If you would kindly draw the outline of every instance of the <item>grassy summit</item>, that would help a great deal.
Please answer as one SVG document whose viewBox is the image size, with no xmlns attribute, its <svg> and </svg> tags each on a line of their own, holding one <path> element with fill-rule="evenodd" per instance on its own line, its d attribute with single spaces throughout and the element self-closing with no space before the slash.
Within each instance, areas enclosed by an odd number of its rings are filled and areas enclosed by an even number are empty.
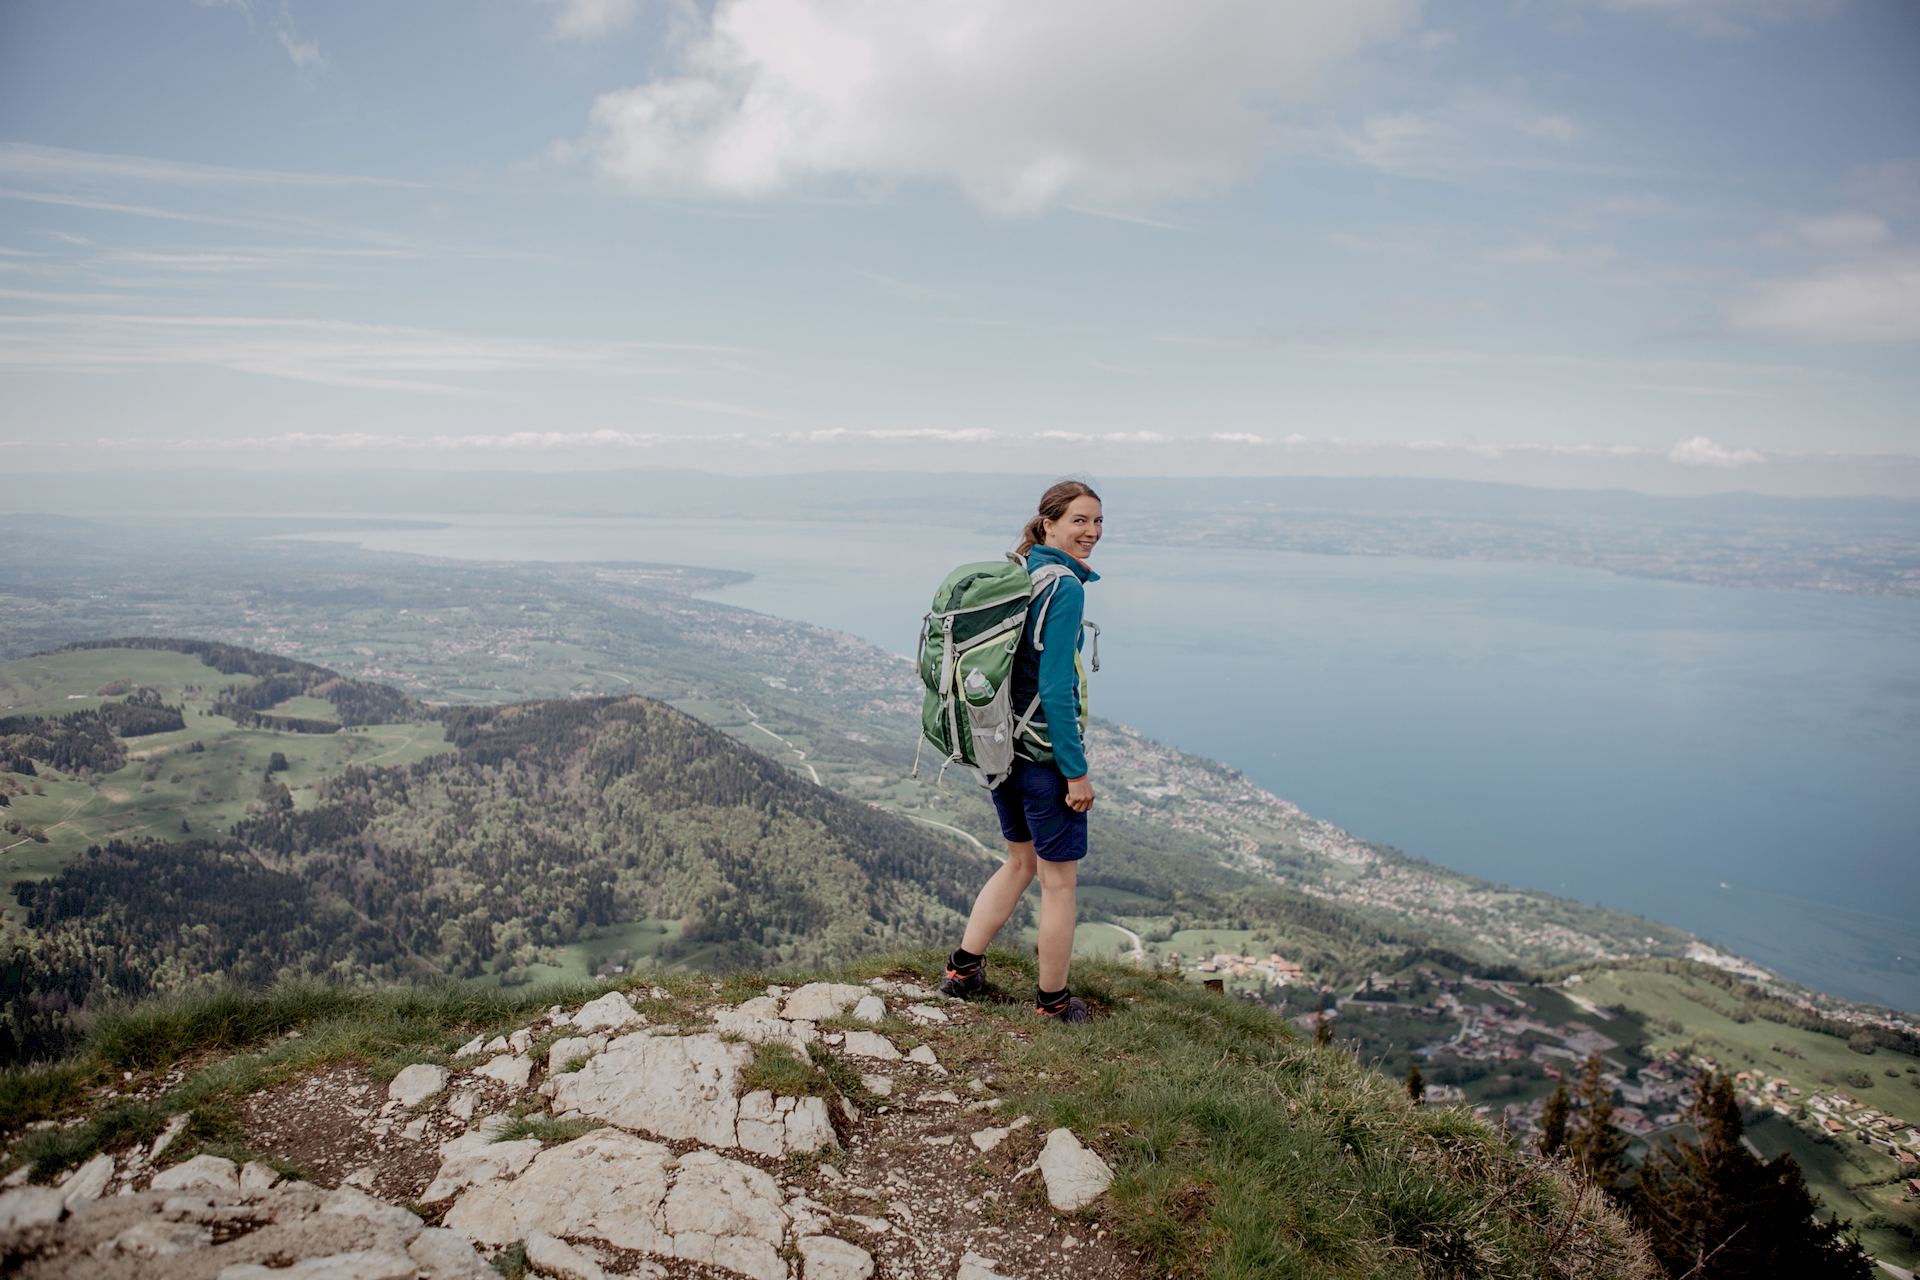
<svg viewBox="0 0 1920 1280">
<path fill-rule="evenodd" d="M 956 1249 L 993 1226 L 1003 1246 L 1072 1234 L 1089 1243 L 1113 1238 L 1128 1274 L 1224 1277 L 1639 1277 L 1651 1275 L 1643 1245 L 1596 1195 L 1579 1191 L 1556 1166 L 1521 1157 L 1498 1134 L 1459 1109 L 1413 1107 L 1402 1092 L 1336 1047 L 1307 1044 L 1290 1024 L 1242 1001 L 1208 993 L 1175 978 L 1105 963 L 1084 967 L 1075 980 L 1101 1016 L 1084 1029 L 1041 1024 L 1011 992 L 1026 992 L 1034 976 L 1018 956 L 994 954 L 995 999 L 951 1011 L 951 1022 L 920 1025 L 893 1013 L 876 1028 L 902 1047 L 927 1045 L 952 1081 L 988 1079 L 1001 1101 L 991 1123 L 1034 1119 L 976 1160 L 960 1138 L 929 1189 L 889 1188 L 896 1205 L 931 1189 L 939 1212 L 895 1219 Z M 410 1061 L 460 1066 L 451 1053 L 475 1034 L 508 1033 L 549 1004 L 577 1005 L 594 990 L 441 988 L 362 991 L 286 986 L 255 994 L 210 989 L 120 1009 L 95 1025 L 82 1052 L 64 1062 L 0 1077 L 0 1122 L 10 1166 L 30 1162 L 32 1179 L 43 1182 L 99 1151 L 124 1152 L 159 1133 L 171 1114 L 192 1117 L 163 1163 L 210 1151 L 233 1158 L 274 1155 L 250 1127 L 250 1097 L 351 1065 L 382 1083 Z M 874 1097 L 840 1057 L 823 1051 L 756 1086 L 846 1098 L 858 1111 L 843 1137 L 881 1169 L 925 1166 L 926 1139 L 910 1136 L 901 1098 Z M 1112 1192 L 1074 1217 L 1056 1216 L 1019 1172 L 1051 1128 L 1068 1127 L 1115 1168 Z M 792 976 L 737 972 L 718 982 L 687 973 L 656 979 L 655 1019 L 698 1029 L 720 1004 L 737 1004 Z M 919 952 L 868 956 L 825 976 L 844 982 L 883 976 L 930 982 L 940 957 Z M 544 1100 L 527 1094 L 511 1134 L 561 1142 L 575 1134 L 542 1122 Z M 781 1175 L 829 1196 L 814 1157 L 789 1157 Z M 30 1131 L 45 1117 L 80 1123 Z"/>
</svg>

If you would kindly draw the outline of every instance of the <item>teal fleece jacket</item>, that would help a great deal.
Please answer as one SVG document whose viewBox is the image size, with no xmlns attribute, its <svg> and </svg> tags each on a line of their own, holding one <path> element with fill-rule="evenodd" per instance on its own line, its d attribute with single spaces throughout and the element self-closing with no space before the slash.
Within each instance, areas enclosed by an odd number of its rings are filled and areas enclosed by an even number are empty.
<svg viewBox="0 0 1920 1280">
<path fill-rule="evenodd" d="M 1081 645 L 1085 593 L 1083 584 L 1099 580 L 1099 576 L 1081 561 L 1057 549 L 1036 544 L 1028 554 L 1026 564 L 1029 573 L 1046 564 L 1061 564 L 1071 570 L 1071 576 L 1060 578 L 1050 590 L 1053 596 L 1044 620 L 1043 647 L 1036 650 L 1034 629 L 1039 619 L 1041 597 L 1037 598 L 1028 618 L 1022 645 L 1014 663 L 1012 703 L 1016 716 L 1023 713 L 1037 691 L 1042 705 L 1039 716 L 1047 725 L 1056 766 L 1065 778 L 1076 779 L 1089 772 L 1080 731 L 1079 679 L 1074 661 Z"/>
</svg>

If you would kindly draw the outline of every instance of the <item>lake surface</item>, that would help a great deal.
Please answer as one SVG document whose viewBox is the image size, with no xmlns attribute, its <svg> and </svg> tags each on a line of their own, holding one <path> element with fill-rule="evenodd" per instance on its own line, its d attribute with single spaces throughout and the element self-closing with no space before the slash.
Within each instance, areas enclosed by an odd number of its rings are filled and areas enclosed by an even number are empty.
<svg viewBox="0 0 1920 1280">
<path fill-rule="evenodd" d="M 1621 577 L 1557 565 L 1146 548 L 1108 540 L 1093 559 L 1104 580 L 1090 589 L 1088 614 L 1105 627 L 1093 709 L 1162 740 L 1236 765 L 1262 786 L 1360 835 L 1475 874 L 1635 911 L 1697 932 L 1819 990 L 1920 1010 L 1920 601 L 1726 589 Z M 932 588 L 954 563 L 999 557 L 1007 539 L 975 531 L 862 523 L 493 517 L 434 529 L 340 535 L 369 547 L 465 559 L 640 560 L 746 570 L 756 579 L 715 594 L 730 603 L 849 632 L 895 652 L 908 653 Z"/>
</svg>

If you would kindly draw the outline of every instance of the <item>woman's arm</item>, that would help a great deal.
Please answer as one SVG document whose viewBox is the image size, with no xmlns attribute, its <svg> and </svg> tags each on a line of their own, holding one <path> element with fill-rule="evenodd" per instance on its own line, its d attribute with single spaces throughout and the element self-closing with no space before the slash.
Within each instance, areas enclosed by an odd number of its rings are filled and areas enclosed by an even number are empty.
<svg viewBox="0 0 1920 1280">
<path fill-rule="evenodd" d="M 1076 580 L 1066 576 L 1058 580 L 1044 620 L 1039 657 L 1039 694 L 1057 767 L 1068 780 L 1084 779 L 1088 771 L 1079 725 L 1079 678 L 1075 662 L 1084 610 L 1084 587 Z M 1087 803 L 1091 803 L 1091 785 L 1087 785 Z"/>
</svg>

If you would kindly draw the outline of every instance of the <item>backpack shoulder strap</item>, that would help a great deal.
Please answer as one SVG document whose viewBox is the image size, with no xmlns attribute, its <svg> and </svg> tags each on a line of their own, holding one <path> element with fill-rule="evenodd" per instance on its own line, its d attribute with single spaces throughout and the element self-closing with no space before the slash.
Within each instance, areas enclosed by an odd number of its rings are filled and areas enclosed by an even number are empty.
<svg viewBox="0 0 1920 1280">
<path fill-rule="evenodd" d="M 1034 595 L 1045 593 L 1034 626 L 1034 647 L 1036 651 L 1044 649 L 1043 631 L 1048 610 L 1058 590 L 1060 581 L 1072 572 L 1066 566 L 1055 564 L 1046 564 L 1031 573 Z"/>
</svg>

